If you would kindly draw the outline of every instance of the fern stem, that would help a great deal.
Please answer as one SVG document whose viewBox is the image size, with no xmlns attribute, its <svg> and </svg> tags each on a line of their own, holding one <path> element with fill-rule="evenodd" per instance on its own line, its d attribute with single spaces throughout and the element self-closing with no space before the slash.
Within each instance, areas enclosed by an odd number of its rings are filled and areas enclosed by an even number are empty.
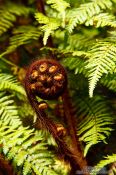
<svg viewBox="0 0 116 175">
<path fill-rule="evenodd" d="M 4 157 L 1 153 L 0 156 L 0 175 L 6 174 L 11 175 L 15 175 L 14 171 L 13 173 L 13 168 L 12 167 L 7 160 L 6 161 Z"/>
<path fill-rule="evenodd" d="M 75 119 L 75 117 L 74 117 L 72 104 L 70 100 L 68 89 L 67 89 L 63 95 L 62 97 L 63 101 L 64 111 L 66 120 L 68 127 L 69 133 L 71 137 L 71 151 L 74 156 L 75 160 L 77 164 L 80 168 L 81 170 L 84 175 L 89 175 L 89 174 L 86 170 L 87 166 L 87 162 L 83 155 L 83 152 L 82 152 L 78 136 L 77 137 L 75 122 L 76 124 Z"/>
<path fill-rule="evenodd" d="M 45 15 L 44 0 L 36 0 L 36 4 L 38 11 L 39 11 Z"/>
</svg>

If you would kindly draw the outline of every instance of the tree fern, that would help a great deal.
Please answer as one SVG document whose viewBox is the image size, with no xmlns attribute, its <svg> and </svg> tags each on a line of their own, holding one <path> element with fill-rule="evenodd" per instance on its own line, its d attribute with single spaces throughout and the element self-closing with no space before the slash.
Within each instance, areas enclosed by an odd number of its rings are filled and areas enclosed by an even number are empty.
<svg viewBox="0 0 116 175">
<path fill-rule="evenodd" d="M 1 6 L 0 9 L 0 35 L 1 35 L 5 32 L 11 27 L 15 24 L 12 24 L 16 21 L 16 17 L 19 16 L 23 16 L 21 15 L 26 16 L 29 14 L 30 10 L 30 8 L 23 6 L 25 5 L 20 4 L 16 5 L 16 4 L 11 2 L 7 2 L 6 4 Z"/>
<path fill-rule="evenodd" d="M 99 80 L 103 75 L 103 74 L 107 74 L 114 70 L 115 66 L 116 58 L 116 48 L 115 44 L 107 42 L 99 42 L 94 46 L 93 47 L 90 51 L 91 55 L 89 61 L 88 59 L 86 67 L 88 70 L 89 76 L 88 74 L 89 80 L 89 94 L 91 98 L 93 95 L 93 91 L 96 85 Z"/>
<path fill-rule="evenodd" d="M 27 100 L 24 88 L 20 81 L 24 82 L 24 75 L 26 71 L 25 66 L 37 58 L 38 59 L 49 56 L 58 60 L 65 67 L 68 79 L 68 88 L 74 107 L 77 124 L 74 122 L 79 139 L 90 166 L 95 167 L 91 173 L 96 174 L 102 168 L 115 161 L 115 155 L 110 145 L 105 143 L 111 138 L 111 143 L 115 145 L 114 141 L 115 137 L 113 132 L 115 120 L 115 110 L 116 106 L 115 102 L 116 82 L 115 73 L 116 75 L 116 33 L 115 29 L 116 25 L 116 0 L 85 0 L 81 1 L 71 0 L 50 0 L 42 1 L 28 0 L 25 2 L 21 0 L 11 2 L 7 0 L 0 3 L 0 59 L 0 146 L 0 152 L 4 155 L 5 159 L 9 159 L 14 169 L 16 174 L 29 175 L 35 174 L 42 175 L 69 175 L 71 167 L 68 161 L 63 159 L 63 155 L 57 155 L 57 144 L 51 135 L 41 129 L 32 129 L 37 123 L 37 117 Z M 55 121 L 61 122 L 69 130 L 64 117 L 59 114 L 63 109 L 57 111 L 57 101 L 51 101 L 47 101 L 49 107 L 46 111 L 51 117 Z M 67 130 L 67 135 L 62 139 L 66 140 L 67 146 L 72 147 L 72 143 L 70 146 L 70 137 Z M 112 155 L 97 163 L 104 154 L 108 155 L 108 149 Z M 96 145 L 100 146 L 98 150 L 100 155 L 94 156 L 96 152 Z M 17 70 L 15 73 L 19 78 L 17 79 L 12 73 L 15 66 Z M 103 151 L 104 147 L 109 148 Z M 22 68 L 25 72 L 20 72 Z M 47 41 L 50 35 L 50 39 L 47 43 Z M 54 46 L 51 49 L 50 45 Z M 43 39 L 43 45 L 41 42 Z"/>
<path fill-rule="evenodd" d="M 108 109 L 108 104 L 106 103 L 106 99 L 102 98 L 98 96 L 93 97 L 95 98 L 90 99 L 87 97 L 75 99 L 75 102 L 78 104 L 79 108 L 77 115 L 78 115 L 80 123 L 78 127 L 78 132 L 82 141 L 84 141 L 86 144 L 84 152 L 84 155 L 86 155 L 91 146 L 98 143 L 102 141 L 105 142 L 105 140 L 110 133 L 112 129 L 111 126 L 112 123 L 113 125 L 113 118 L 111 117 L 112 113 L 111 112 L 109 107 Z"/>
<path fill-rule="evenodd" d="M 96 175 L 101 169 L 107 165 L 108 165 L 112 163 L 116 162 L 116 154 L 112 154 L 114 155 L 109 155 L 106 157 L 105 158 L 105 159 L 100 161 L 93 169 L 91 172 L 91 175 Z M 105 170 L 106 170 L 106 169 L 105 168 Z M 105 173 L 106 173 L 106 172 L 105 171 Z"/>
<path fill-rule="evenodd" d="M 8 159 L 12 161 L 12 164 L 15 164 L 16 167 L 19 167 L 23 170 L 20 170 L 23 175 L 31 174 L 33 172 L 32 171 L 39 175 L 41 174 L 43 175 L 52 174 L 50 175 L 66 174 L 70 168 L 69 164 L 65 164 L 64 160 L 62 160 L 63 164 L 62 165 L 62 170 L 59 165 L 59 161 L 52 152 L 48 149 L 49 145 L 56 146 L 53 141 L 48 134 L 44 133 L 44 131 L 35 131 L 34 129 L 30 129 L 26 127 L 23 127 L 22 122 L 20 116 L 19 110 L 14 100 L 14 96 L 9 94 L 8 93 L 9 92 L 13 94 L 15 90 L 16 93 L 21 93 L 24 97 L 25 95 L 24 90 L 14 77 L 13 75 L 2 73 L 0 74 L 1 82 L 1 90 L 7 91 L 7 93 L 0 91 L 0 142 L 3 146 L 2 150 Z M 31 114 L 33 118 L 33 113 L 26 113 L 29 115 Z M 49 138 L 45 140 L 46 136 L 47 137 Z M 29 108 L 25 110 L 29 110 Z"/>
</svg>

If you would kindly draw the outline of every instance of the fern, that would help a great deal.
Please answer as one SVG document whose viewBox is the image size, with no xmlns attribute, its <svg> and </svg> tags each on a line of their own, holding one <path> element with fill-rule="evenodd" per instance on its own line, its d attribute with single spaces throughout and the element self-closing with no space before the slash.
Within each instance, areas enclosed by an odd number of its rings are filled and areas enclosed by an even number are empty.
<svg viewBox="0 0 116 175">
<path fill-rule="evenodd" d="M 0 120 L 5 123 L 7 124 L 14 125 L 16 124 L 17 126 L 21 125 L 21 121 L 19 117 L 18 112 L 17 106 L 16 106 L 12 97 L 12 95 L 6 95 L 5 92 L 0 92 Z"/>
<path fill-rule="evenodd" d="M 48 55 L 60 61 L 65 68 L 68 76 L 68 89 L 75 105 L 74 109 L 77 116 L 77 134 L 79 137 L 82 147 L 84 150 L 84 154 L 89 162 L 94 168 L 91 172 L 92 175 L 96 174 L 105 166 L 116 161 L 116 157 L 111 148 L 107 145 L 112 155 L 97 163 L 97 159 L 100 159 L 99 155 L 92 160 L 93 152 L 96 152 L 96 145 L 100 146 L 100 156 L 103 156 L 107 150 L 103 154 L 101 146 L 105 144 L 109 139 L 111 133 L 114 140 L 114 132 L 113 132 L 115 120 L 115 110 L 116 106 L 115 102 L 116 82 L 115 74 L 116 76 L 116 20 L 115 16 L 116 12 L 116 0 L 88 0 L 80 1 L 58 0 L 60 1 L 52 0 L 41 1 L 29 0 L 25 2 L 18 0 L 18 3 L 6 0 L 1 2 L 0 9 L 0 67 L 0 146 L 1 144 L 0 152 L 5 155 L 5 159 L 9 159 L 14 169 L 16 174 L 29 175 L 35 174 L 40 175 L 69 175 L 71 167 L 67 160 L 64 160 L 62 155 L 58 155 L 60 159 L 57 156 L 57 145 L 52 136 L 45 131 L 33 129 L 33 125 L 37 118 L 33 110 L 30 106 L 27 100 L 24 88 L 19 81 L 23 82 L 26 69 L 25 66 L 35 58 L 40 58 Z M 49 107 L 46 112 L 51 116 L 53 120 L 60 122 L 64 122 L 64 125 L 67 129 L 67 125 L 63 120 L 63 118 L 57 118 L 57 101 L 47 101 Z M 67 141 L 67 145 L 70 144 L 69 134 L 63 139 Z M 18 74 L 19 80 L 11 73 L 16 67 L 15 74 Z M 40 40 L 43 39 L 44 48 Z M 52 42 L 53 44 L 53 48 L 49 47 Z M 87 153 L 90 151 L 91 156 Z M 43 15 L 42 11 L 46 11 Z M 3 58 L 4 54 L 7 58 Z M 88 80 L 89 82 L 89 89 L 88 86 Z M 23 71 L 21 71 L 23 66 Z"/>
<path fill-rule="evenodd" d="M 51 4 L 51 7 L 58 11 L 61 16 L 63 22 L 62 26 L 65 27 L 65 22 L 66 12 L 66 8 L 71 6 L 70 5 L 70 4 L 63 0 L 58 0 L 60 1 L 54 0 L 47 0 L 47 4 Z"/>
<path fill-rule="evenodd" d="M 91 172 L 91 175 L 96 175 L 101 169 L 107 165 L 111 164 L 112 163 L 116 162 L 116 154 L 112 154 L 114 155 L 110 155 L 106 157 L 105 158 L 105 159 L 100 161 L 93 169 Z"/>
<path fill-rule="evenodd" d="M 1 35 L 5 32 L 10 28 L 13 27 L 14 24 L 12 24 L 16 21 L 16 17 L 18 16 L 23 16 L 21 15 L 26 16 L 29 14 L 30 10 L 30 8 L 26 7 L 21 4 L 16 5 L 16 4 L 11 2 L 7 2 L 6 4 L 0 7 L 0 35 Z"/>
<path fill-rule="evenodd" d="M 43 175 L 50 175 L 48 174 L 55 175 L 62 174 L 61 170 L 58 174 L 57 170 L 58 171 L 60 170 L 59 166 L 56 170 L 53 167 L 57 166 L 57 159 L 56 159 L 54 154 L 50 151 L 49 151 L 47 147 L 48 147 L 47 143 L 45 143 L 44 138 L 43 132 L 39 131 L 34 131 L 33 129 L 29 129 L 21 126 L 17 128 L 17 126 L 16 124 L 9 127 L 0 121 L 0 143 L 3 144 L 3 151 L 5 155 L 6 155 L 8 159 L 13 161 L 17 166 L 22 167 L 23 167 L 23 171 L 22 174 L 25 175 L 30 174 L 32 171 L 38 175 L 42 174 Z M 65 167 L 65 174 L 67 174 L 67 173 L 66 169 L 69 168 L 64 165 Z"/>
<path fill-rule="evenodd" d="M 24 96 L 26 96 L 26 94 L 23 88 L 13 75 L 8 74 L 4 73 L 0 73 L 0 89 L 1 91 L 6 90 L 18 93 Z"/>
<path fill-rule="evenodd" d="M 46 133 L 40 130 L 41 131 L 35 131 L 34 129 L 30 129 L 22 126 L 22 122 L 20 116 L 19 110 L 14 101 L 14 96 L 7 93 L 1 91 L 0 94 L 0 142 L 3 146 L 2 150 L 8 159 L 12 161 L 12 163 L 16 165 L 16 167 L 20 167 L 23 169 L 22 170 L 21 174 L 25 175 L 30 174 L 34 172 L 39 175 L 41 174 L 44 175 L 50 175 L 48 174 L 54 175 L 63 174 L 63 175 L 67 174 L 67 173 L 70 168 L 67 163 L 66 165 L 62 159 L 61 163 L 63 161 L 62 169 L 61 171 L 61 166 L 59 166 L 59 162 L 57 158 L 55 156 L 48 148 L 49 145 L 56 146 L 56 145 L 53 140 L 54 139 L 49 137 L 51 136 L 46 135 Z M 11 93 L 14 94 L 14 91 L 25 96 L 25 93 L 23 89 L 17 81 L 13 76 L 9 74 L 1 73 L 0 76 L 0 90 L 3 90 Z M 25 115 L 31 115 L 33 118 L 33 113 L 29 112 Z M 29 109 L 28 103 L 26 108 L 27 112 Z M 23 107 L 21 106 L 22 109 L 25 110 L 24 105 Z M 47 137 L 49 138 L 45 141 L 46 136 Z"/>
<path fill-rule="evenodd" d="M 70 11 L 69 12 L 67 16 L 68 19 L 69 17 L 69 22 L 67 26 L 68 31 L 70 32 L 74 31 L 73 30 L 75 26 L 76 28 L 77 24 L 82 24 L 86 22 L 86 21 L 90 19 L 95 15 L 99 14 L 102 11 L 100 10 L 104 10 L 108 8 L 109 9 L 111 9 L 112 5 L 112 2 L 109 0 L 93 0 L 92 2 L 88 2 L 88 3 L 81 4 L 79 8 L 75 8 Z"/>
<path fill-rule="evenodd" d="M 91 55 L 89 60 L 85 63 L 87 63 L 86 68 L 88 69 L 89 85 L 89 94 L 91 98 L 93 95 L 93 90 L 94 90 L 96 85 L 99 80 L 103 75 L 103 74 L 107 74 L 114 70 L 115 66 L 116 58 L 116 48 L 115 44 L 107 42 L 99 42 L 94 46 L 93 47 L 90 51 Z"/>
<path fill-rule="evenodd" d="M 36 27 L 32 26 L 22 26 L 18 28 L 13 31 L 13 35 L 14 34 L 10 39 L 10 44 L 6 50 L 5 52 L 4 52 L 0 55 L 1 57 L 6 54 L 13 52 L 17 48 L 22 45 L 28 44 L 32 42 L 34 40 L 38 40 L 41 34 L 41 33 Z"/>
<path fill-rule="evenodd" d="M 59 20 L 54 18 L 50 18 L 46 16 L 41 13 L 37 13 L 36 12 L 35 17 L 40 24 L 44 24 L 41 28 L 43 32 L 44 30 L 44 34 L 43 41 L 44 45 L 46 45 L 47 41 L 47 40 L 51 33 L 52 34 L 58 27 L 59 29 L 60 23 L 60 21 Z"/>
<path fill-rule="evenodd" d="M 111 112 L 109 107 L 108 109 L 108 104 L 106 103 L 106 99 L 102 98 L 98 96 L 94 96 L 94 98 L 90 99 L 87 97 L 75 99 L 76 105 L 77 103 L 79 107 L 77 115 L 79 116 L 79 121 L 81 121 L 79 125 L 78 126 L 78 132 L 80 136 L 80 139 L 86 143 L 85 149 L 84 151 L 84 155 L 86 155 L 91 146 L 98 143 L 102 141 L 105 142 L 105 140 L 112 130 L 111 125 L 113 122 L 113 118 L 111 117 L 112 113 Z"/>
<path fill-rule="evenodd" d="M 115 28 L 116 26 L 116 21 L 115 16 L 112 15 L 107 13 L 101 13 L 99 14 L 94 16 L 88 20 L 86 21 L 85 25 L 87 26 L 91 25 L 92 26 L 99 27 L 110 26 Z"/>
<path fill-rule="evenodd" d="M 109 88 L 107 89 L 113 90 L 115 93 L 116 89 L 116 75 L 114 74 L 111 74 L 107 75 L 102 78 L 101 77 L 100 83 L 101 83 L 105 86 Z"/>
<path fill-rule="evenodd" d="M 63 64 L 71 70 L 74 70 L 75 74 L 79 74 L 82 73 L 86 74 L 85 69 L 84 70 L 85 63 L 83 59 L 79 57 L 68 57 L 63 60 Z M 84 53 L 84 52 L 81 52 L 83 57 Z M 75 52 L 72 53 L 75 54 Z"/>
</svg>

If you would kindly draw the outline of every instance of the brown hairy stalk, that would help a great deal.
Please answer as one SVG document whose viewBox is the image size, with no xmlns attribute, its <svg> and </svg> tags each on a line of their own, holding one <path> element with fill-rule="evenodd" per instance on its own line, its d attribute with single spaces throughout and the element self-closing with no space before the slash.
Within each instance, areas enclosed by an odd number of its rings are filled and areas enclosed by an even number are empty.
<svg viewBox="0 0 116 175">
<path fill-rule="evenodd" d="M 0 155 L 0 175 L 15 175 L 15 172 L 14 174 L 13 169 L 8 160 L 5 160 L 4 156 L 1 154 Z"/>
<path fill-rule="evenodd" d="M 36 61 L 31 64 L 28 69 L 26 74 L 25 81 L 25 87 L 27 94 L 27 96 L 29 100 L 31 105 L 35 111 L 37 115 L 37 119 L 39 124 L 42 129 L 46 129 L 52 134 L 58 145 L 58 152 L 59 152 L 63 155 L 64 155 L 65 159 L 70 161 L 71 165 L 73 168 L 73 170 L 76 170 L 76 166 L 80 165 L 79 166 L 82 171 L 86 166 L 86 162 L 82 155 L 82 151 L 81 151 L 78 139 L 76 136 L 76 132 L 74 120 L 72 116 L 70 115 L 72 114 L 70 109 L 71 105 L 68 98 L 66 88 L 67 90 L 67 74 L 65 70 L 61 64 L 57 61 L 52 59 L 43 58 Z M 63 95 L 64 110 L 65 112 L 68 128 L 70 132 L 70 136 L 72 137 L 72 147 L 70 150 L 67 146 L 63 138 L 63 135 L 61 130 L 63 130 L 61 126 L 60 127 L 51 120 L 47 115 L 45 111 L 48 107 L 47 103 L 45 101 L 41 101 L 41 102 L 37 100 L 37 96 L 44 100 L 50 100 L 57 99 L 57 98 L 62 95 Z"/>
<path fill-rule="evenodd" d="M 69 133 L 71 137 L 71 151 L 75 157 L 75 162 L 76 160 L 77 165 L 79 165 L 80 169 L 83 173 L 84 174 L 88 175 L 89 173 L 88 174 L 86 167 L 87 169 L 87 163 L 85 158 L 84 158 L 79 139 L 77 135 L 76 126 L 76 120 L 74 114 L 73 108 L 70 98 L 69 93 L 67 88 L 62 96 L 64 109 L 65 117 L 68 128 Z"/>
</svg>

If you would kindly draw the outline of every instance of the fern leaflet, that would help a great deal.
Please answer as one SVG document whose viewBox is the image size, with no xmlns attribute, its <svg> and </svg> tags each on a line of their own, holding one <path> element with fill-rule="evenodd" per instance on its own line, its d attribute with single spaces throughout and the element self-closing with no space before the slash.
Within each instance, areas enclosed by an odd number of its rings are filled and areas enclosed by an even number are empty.
<svg viewBox="0 0 116 175">
<path fill-rule="evenodd" d="M 54 18 L 50 18 L 46 16 L 41 13 L 37 13 L 36 12 L 35 17 L 40 24 L 44 24 L 41 28 L 44 32 L 43 42 L 45 46 L 46 45 L 48 37 L 57 29 L 58 29 L 60 25 L 60 21 Z"/>
<path fill-rule="evenodd" d="M 22 45 L 31 43 L 33 40 L 38 40 L 41 34 L 41 32 L 36 27 L 30 26 L 22 26 L 18 28 L 13 31 L 13 35 L 14 34 L 10 39 L 10 44 L 6 50 L 6 51 L 1 54 L 0 56 L 2 57 L 2 56 L 12 52 L 15 50 L 16 50 L 16 48 Z"/>
<path fill-rule="evenodd" d="M 0 7 L 0 35 L 1 35 L 5 32 L 11 27 L 15 24 L 12 23 L 16 21 L 16 16 L 23 16 L 21 15 L 27 16 L 29 14 L 30 10 L 30 8 L 26 7 L 25 6 L 20 4 L 16 5 L 15 3 L 8 2 L 8 3 Z"/>
<path fill-rule="evenodd" d="M 109 136 L 109 135 L 111 131 L 112 130 L 111 125 L 114 121 L 112 117 L 111 117 L 112 115 L 109 108 L 108 109 L 108 104 L 106 103 L 106 99 L 102 98 L 98 96 L 95 96 L 95 97 L 91 99 L 87 97 L 74 99 L 76 100 L 75 101 L 78 105 L 79 107 L 78 112 L 79 120 L 81 121 L 79 125 L 78 126 L 78 132 L 80 136 L 80 139 L 86 143 L 85 149 L 84 151 L 84 155 L 86 155 L 91 146 L 98 143 L 102 141 L 105 142 L 106 137 Z"/>
<path fill-rule="evenodd" d="M 17 125 L 17 126 L 21 125 L 22 122 L 21 121 L 18 114 L 18 110 L 16 106 L 12 97 L 12 95 L 6 95 L 5 92 L 0 92 L 0 120 L 5 123 L 11 125 Z"/>
<path fill-rule="evenodd" d="M 102 10 L 107 9 L 105 8 L 109 8 L 109 10 L 112 6 L 112 2 L 109 0 L 94 0 L 92 1 L 87 3 L 81 4 L 79 8 L 75 8 L 68 12 L 70 13 L 67 14 L 67 18 L 69 18 L 69 22 L 67 26 L 68 31 L 71 32 L 72 32 L 75 26 L 77 26 L 77 24 L 82 24 L 86 22 L 86 21 L 90 19 L 95 15 L 99 14 L 101 11 Z"/>
<path fill-rule="evenodd" d="M 90 57 L 90 59 L 85 63 L 87 63 L 86 68 L 88 69 L 89 85 L 89 93 L 90 97 L 93 97 L 93 92 L 97 83 L 102 76 L 103 74 L 107 74 L 111 72 L 115 69 L 116 65 L 115 63 L 116 61 L 116 45 L 112 43 L 108 42 L 97 42 L 90 51 L 89 53 L 91 54 Z"/>
<path fill-rule="evenodd" d="M 112 154 L 114 155 L 109 155 L 106 157 L 105 158 L 105 159 L 100 161 L 93 169 L 90 174 L 92 175 L 96 175 L 103 167 L 109 164 L 116 162 L 116 154 Z"/>
<path fill-rule="evenodd" d="M 1 91 L 6 90 L 10 90 L 10 91 L 18 93 L 24 96 L 26 96 L 25 90 L 23 88 L 20 84 L 16 79 L 15 77 L 9 74 L 5 73 L 0 73 L 0 89 Z"/>
<path fill-rule="evenodd" d="M 12 160 L 15 164 L 16 165 L 22 168 L 23 168 L 23 172 L 20 174 L 26 175 L 33 172 L 37 174 L 38 175 L 42 174 L 43 175 L 66 175 L 69 169 L 69 167 L 65 165 L 64 166 L 65 170 L 65 174 L 63 174 L 60 170 L 61 167 L 58 167 L 57 164 L 57 159 L 54 154 L 50 151 L 48 150 L 48 146 L 46 142 L 45 141 L 44 136 L 41 131 L 36 131 L 32 129 L 29 129 L 25 127 L 19 126 L 21 127 L 18 127 L 15 125 L 10 126 L 10 127 L 4 123 L 0 120 L 0 143 L 3 144 L 3 152 L 9 160 Z M 54 167 L 56 166 L 57 168 Z"/>
<path fill-rule="evenodd" d="M 111 15 L 107 13 L 101 13 L 99 14 L 94 16 L 88 20 L 86 21 L 85 25 L 87 26 L 92 25 L 90 26 L 94 26 L 98 28 L 98 27 L 102 27 L 107 26 L 116 27 L 116 21 L 115 16 Z"/>
<path fill-rule="evenodd" d="M 60 1 L 54 0 L 47 0 L 47 4 L 51 4 L 51 7 L 58 11 L 62 18 L 63 24 L 62 26 L 65 27 L 65 23 L 66 9 L 68 7 L 70 7 L 70 4 L 63 0 L 58 0 Z"/>
</svg>

